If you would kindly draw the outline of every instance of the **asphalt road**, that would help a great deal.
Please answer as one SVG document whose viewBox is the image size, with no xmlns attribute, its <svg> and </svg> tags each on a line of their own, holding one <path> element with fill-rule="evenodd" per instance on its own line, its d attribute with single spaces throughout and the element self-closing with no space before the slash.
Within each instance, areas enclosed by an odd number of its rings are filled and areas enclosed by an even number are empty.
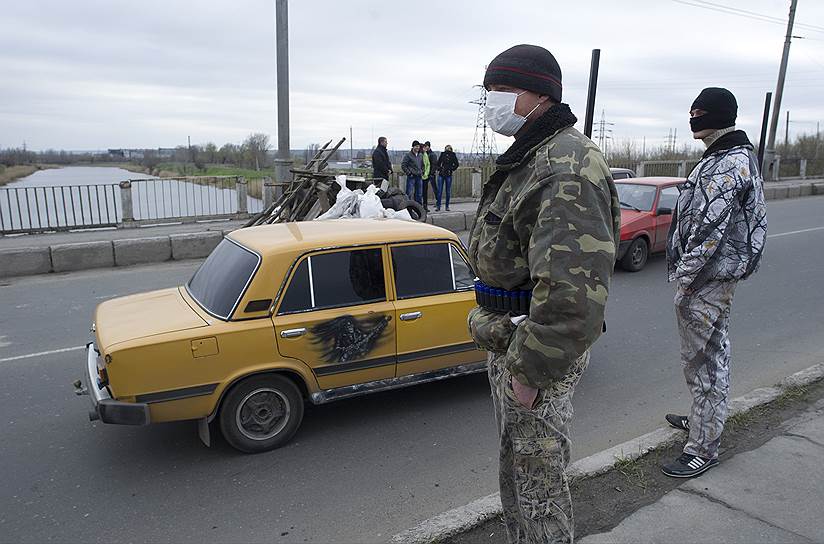
<svg viewBox="0 0 824 544">
<path fill-rule="evenodd" d="M 110 297 L 180 284 L 188 278 L 198 263 L 187 262 L 3 280 L 0 288 L 0 540 L 18 542 L 202 542 L 379 542 L 423 519 L 496 491 L 497 449 L 486 377 L 474 376 L 310 408 L 294 442 L 275 452 L 253 456 L 238 454 L 220 440 L 210 449 L 200 445 L 193 422 L 130 428 L 88 422 L 86 415 L 88 398 L 75 396 L 70 383 L 82 373 L 83 351 L 77 350 L 25 357 L 30 354 L 80 346 L 86 342 L 93 306 Z M 616 272 L 608 309 L 608 332 L 593 349 L 592 363 L 575 396 L 574 458 L 582 457 L 657 428 L 665 411 L 686 409 L 689 401 L 678 361 L 672 287 L 665 282 L 664 260 L 659 255 L 639 274 Z M 769 203 L 770 236 L 761 273 L 739 287 L 733 309 L 733 396 L 772 383 L 791 373 L 824 360 L 824 196 Z"/>
</svg>

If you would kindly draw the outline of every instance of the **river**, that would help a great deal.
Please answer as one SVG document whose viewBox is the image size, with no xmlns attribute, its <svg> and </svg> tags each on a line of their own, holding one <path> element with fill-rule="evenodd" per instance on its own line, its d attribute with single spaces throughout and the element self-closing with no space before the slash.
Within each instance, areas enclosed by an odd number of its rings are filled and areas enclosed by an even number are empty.
<svg viewBox="0 0 824 544">
<path fill-rule="evenodd" d="M 208 216 L 231 214 L 237 212 L 237 196 L 234 183 L 229 181 L 211 180 L 207 184 L 157 178 L 113 167 L 66 167 L 43 170 L 0 187 L 0 231 L 5 233 L 113 226 L 121 221 L 123 215 L 119 182 L 127 180 L 141 180 L 132 182 L 133 216 L 135 220 L 166 220 L 174 218 Z M 247 211 L 255 213 L 262 209 L 262 199 L 247 196 Z"/>
</svg>

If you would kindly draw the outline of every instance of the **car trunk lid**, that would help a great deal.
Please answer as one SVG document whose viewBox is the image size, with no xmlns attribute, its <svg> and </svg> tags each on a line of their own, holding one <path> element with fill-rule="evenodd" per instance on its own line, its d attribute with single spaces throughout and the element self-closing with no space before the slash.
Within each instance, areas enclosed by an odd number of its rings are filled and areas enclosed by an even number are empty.
<svg viewBox="0 0 824 544">
<path fill-rule="evenodd" d="M 95 318 L 97 338 L 101 348 L 107 350 L 112 346 L 119 343 L 164 333 L 168 333 L 207 326 L 207 322 L 194 311 L 183 298 L 177 287 L 118 298 L 106 301 L 97 307 Z"/>
</svg>

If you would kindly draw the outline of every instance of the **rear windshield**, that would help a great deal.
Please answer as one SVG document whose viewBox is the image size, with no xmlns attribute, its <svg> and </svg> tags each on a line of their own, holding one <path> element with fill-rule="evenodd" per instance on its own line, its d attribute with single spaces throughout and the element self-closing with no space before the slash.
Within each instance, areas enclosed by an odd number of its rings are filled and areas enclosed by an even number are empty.
<svg viewBox="0 0 824 544">
<path fill-rule="evenodd" d="M 213 251 L 196 272 L 187 284 L 187 288 L 192 297 L 206 310 L 217 317 L 228 319 L 242 295 L 255 272 L 259 263 L 260 259 L 256 254 L 225 238 Z"/>
</svg>

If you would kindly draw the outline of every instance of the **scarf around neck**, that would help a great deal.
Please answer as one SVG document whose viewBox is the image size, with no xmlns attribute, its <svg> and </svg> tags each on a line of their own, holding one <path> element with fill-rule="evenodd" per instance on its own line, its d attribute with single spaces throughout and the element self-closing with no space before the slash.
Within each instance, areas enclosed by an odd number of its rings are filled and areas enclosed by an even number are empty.
<svg viewBox="0 0 824 544">
<path fill-rule="evenodd" d="M 496 161 L 497 166 L 505 166 L 512 165 L 522 162 L 530 152 L 535 152 L 538 145 L 558 131 L 573 125 L 577 122 L 577 118 L 571 111 L 568 105 L 563 102 L 552 106 L 528 128 L 526 133 L 515 141 Z"/>
</svg>

